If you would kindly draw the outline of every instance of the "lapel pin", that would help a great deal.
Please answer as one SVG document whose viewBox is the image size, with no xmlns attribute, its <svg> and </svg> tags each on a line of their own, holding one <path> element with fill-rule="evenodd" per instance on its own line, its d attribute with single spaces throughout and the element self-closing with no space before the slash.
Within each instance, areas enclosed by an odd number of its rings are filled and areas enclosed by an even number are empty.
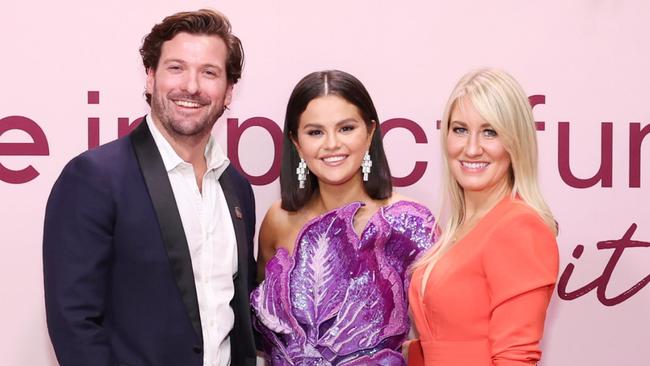
<svg viewBox="0 0 650 366">
<path fill-rule="evenodd" d="M 235 213 L 235 215 L 237 219 L 243 219 L 243 215 L 241 210 L 240 207 L 236 206 L 234 207 Z"/>
</svg>

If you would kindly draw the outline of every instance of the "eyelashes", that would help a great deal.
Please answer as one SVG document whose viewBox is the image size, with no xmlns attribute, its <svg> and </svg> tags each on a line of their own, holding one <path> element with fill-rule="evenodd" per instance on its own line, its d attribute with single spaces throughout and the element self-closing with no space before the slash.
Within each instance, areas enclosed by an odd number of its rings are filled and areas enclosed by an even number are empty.
<svg viewBox="0 0 650 366">
<path fill-rule="evenodd" d="M 353 125 L 347 125 L 340 127 L 337 132 L 340 132 L 345 134 L 354 131 L 357 127 Z M 308 129 L 305 133 L 310 136 L 320 136 L 324 134 L 324 131 L 320 129 Z"/>
<path fill-rule="evenodd" d="M 485 137 L 489 138 L 493 138 L 498 136 L 497 132 L 494 129 L 490 128 L 486 128 L 480 131 L 480 133 Z M 458 135 L 465 135 L 469 133 L 468 129 L 464 127 L 460 127 L 458 126 L 452 128 L 452 132 Z"/>
</svg>

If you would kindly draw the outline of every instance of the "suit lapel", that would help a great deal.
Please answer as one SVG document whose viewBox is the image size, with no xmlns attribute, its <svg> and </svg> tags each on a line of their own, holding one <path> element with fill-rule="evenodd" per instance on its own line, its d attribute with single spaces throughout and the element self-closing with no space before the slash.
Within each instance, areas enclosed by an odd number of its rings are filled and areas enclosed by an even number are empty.
<svg viewBox="0 0 650 366">
<path fill-rule="evenodd" d="M 231 356 L 233 365 L 255 365 L 254 349 L 255 345 L 250 315 L 249 297 L 251 282 L 255 277 L 253 272 L 255 268 L 251 253 L 253 236 L 250 220 L 254 220 L 252 202 L 248 202 L 245 195 L 249 193 L 241 184 L 241 179 L 236 177 L 236 171 L 230 165 L 220 177 L 219 182 L 226 199 L 236 238 L 237 246 L 238 269 L 237 273 L 233 279 L 235 292 L 230 304 L 235 316 L 234 326 L 230 334 L 231 338 Z"/>
<path fill-rule="evenodd" d="M 235 185 L 231 176 L 231 167 L 228 167 L 221 176 L 219 180 L 222 189 L 227 202 L 236 237 L 237 247 L 238 269 L 234 279 L 236 288 L 242 284 L 246 284 L 247 280 L 245 278 L 248 270 L 247 266 L 248 250 L 247 242 L 248 243 L 246 230 L 241 203 L 239 199 Z M 240 287 L 235 290 L 241 290 Z"/>
<path fill-rule="evenodd" d="M 199 339 L 202 339 L 202 331 L 196 290 L 190 254 L 181 219 L 168 176 L 158 149 L 145 120 L 131 133 L 132 144 L 159 222 L 162 237 L 167 253 L 172 271 L 190 319 Z"/>
</svg>

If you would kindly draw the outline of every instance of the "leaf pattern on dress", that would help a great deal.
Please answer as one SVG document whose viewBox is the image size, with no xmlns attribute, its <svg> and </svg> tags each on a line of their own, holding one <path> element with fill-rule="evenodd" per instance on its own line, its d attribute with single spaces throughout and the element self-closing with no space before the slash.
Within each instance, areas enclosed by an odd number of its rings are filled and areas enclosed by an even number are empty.
<svg viewBox="0 0 650 366">
<path fill-rule="evenodd" d="M 294 356 L 301 353 L 306 338 L 304 332 L 291 313 L 291 307 L 289 299 L 288 277 L 294 262 L 285 249 L 280 248 L 266 266 L 266 279 L 251 295 L 251 307 L 254 311 L 256 316 L 254 320 L 255 328 L 259 330 L 271 344 L 267 345 L 267 353 L 276 354 L 281 359 L 290 359 Z"/>
<path fill-rule="evenodd" d="M 283 248 L 267 263 L 266 280 L 251 294 L 251 306 L 256 316 L 254 325 L 262 335 L 268 359 L 272 365 L 356 366 L 365 365 L 406 365 L 399 348 L 409 332 L 405 285 L 408 281 L 406 270 L 419 254 L 435 240 L 434 221 L 428 209 L 416 203 L 401 201 L 382 208 L 371 217 L 360 237 L 354 232 L 353 221 L 355 214 L 362 204 L 355 202 L 322 215 L 308 222 L 299 233 L 292 257 Z"/>
<path fill-rule="evenodd" d="M 290 277 L 290 287 L 292 291 L 293 314 L 296 318 L 305 328 L 308 339 L 314 343 L 319 337 L 320 325 L 335 316 L 339 310 L 350 280 L 350 276 L 340 276 L 343 274 L 355 272 L 358 265 L 354 257 L 349 254 L 354 252 L 354 246 L 345 235 L 339 235 L 346 231 L 346 222 L 339 217 L 335 211 L 325 215 L 319 220 L 306 225 L 298 237 L 298 245 L 295 258 L 295 267 Z"/>
<path fill-rule="evenodd" d="M 392 296 L 385 293 L 389 284 L 372 270 L 367 270 L 352 280 L 349 287 L 341 309 L 332 325 L 320 340 L 319 344 L 330 348 L 339 355 L 346 355 L 354 352 L 359 349 L 366 349 L 374 347 L 379 343 L 384 325 L 389 321 L 387 309 L 391 308 L 393 304 Z"/>
<path fill-rule="evenodd" d="M 286 334 L 290 334 L 293 330 L 289 322 L 291 318 L 288 313 L 290 307 L 283 303 L 284 298 L 282 295 L 289 291 L 283 279 L 289 272 L 290 268 L 293 264 L 284 248 L 280 248 L 276 254 L 269 262 L 266 267 L 267 279 L 251 296 L 251 304 L 257 311 L 259 320 L 268 328 L 275 333 Z"/>
</svg>

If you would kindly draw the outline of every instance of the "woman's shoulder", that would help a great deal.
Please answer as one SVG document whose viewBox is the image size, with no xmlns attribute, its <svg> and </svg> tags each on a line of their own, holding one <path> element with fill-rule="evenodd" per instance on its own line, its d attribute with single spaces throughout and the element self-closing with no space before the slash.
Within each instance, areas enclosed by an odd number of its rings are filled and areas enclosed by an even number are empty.
<svg viewBox="0 0 650 366">
<path fill-rule="evenodd" d="M 385 206 L 381 208 L 383 220 L 384 218 L 394 231 L 411 236 L 413 240 L 428 244 L 423 247 L 427 247 L 432 242 L 434 242 L 438 234 L 436 219 L 428 207 L 409 197 L 400 194 L 394 193 Z"/>
<path fill-rule="evenodd" d="M 259 234 L 260 244 L 262 244 L 275 247 L 277 242 L 280 240 L 284 242 L 286 237 L 294 231 L 301 217 L 300 212 L 294 212 L 283 209 L 281 204 L 281 200 L 277 200 L 270 206 L 265 215 L 261 225 Z"/>
<path fill-rule="evenodd" d="M 490 278 L 496 283 L 509 284 L 509 287 L 498 286 L 501 290 L 506 289 L 516 292 L 520 290 L 520 286 L 534 284 L 545 286 L 553 283 L 557 276 L 559 265 L 559 255 L 557 242 L 554 234 L 550 227 L 546 224 L 536 210 L 520 199 L 515 198 L 505 203 L 500 211 L 495 225 L 483 225 L 488 228 L 481 237 L 484 244 L 483 257 L 483 265 L 486 271 L 491 273 Z M 504 273 L 508 273 L 508 277 L 500 275 Z M 508 296 L 498 295 L 502 298 Z"/>
<path fill-rule="evenodd" d="M 311 223 L 318 221 L 323 214 L 319 215 L 309 204 L 295 211 L 290 211 L 282 208 L 280 199 L 271 205 L 267 211 L 260 227 L 260 243 L 264 242 L 266 246 L 272 243 L 273 247 L 285 247 L 290 252 L 297 237 L 303 228 Z"/>
<path fill-rule="evenodd" d="M 555 236 L 551 229 L 537 212 L 537 211 L 519 198 L 508 199 L 493 216 L 489 225 L 484 225 L 486 232 L 484 236 L 485 240 L 491 243 L 489 246 L 494 248 L 507 247 L 512 251 L 520 247 L 538 250 L 545 248 L 552 251 L 557 251 L 557 244 Z"/>
<path fill-rule="evenodd" d="M 392 259 L 393 263 L 401 263 L 404 269 L 411 265 L 418 255 L 429 248 L 437 239 L 437 224 L 431 211 L 424 205 L 406 196 L 399 194 L 393 194 L 385 206 L 380 209 L 381 214 L 376 216 L 377 221 L 381 220 L 391 232 L 390 236 L 386 236 L 384 247 L 388 248 L 383 254 Z"/>
<path fill-rule="evenodd" d="M 525 227 L 528 229 L 542 230 L 543 231 L 550 230 L 540 215 L 535 209 L 519 198 L 505 198 L 502 206 L 495 216 L 497 222 L 494 226 L 499 227 L 503 227 L 511 229 L 515 229 L 521 226 Z"/>
<path fill-rule="evenodd" d="M 277 200 L 269 207 L 265 215 L 261 225 L 261 230 L 275 228 L 276 226 L 280 226 L 279 224 L 286 219 L 288 215 L 288 211 L 282 209 L 280 200 Z"/>
<path fill-rule="evenodd" d="M 287 226 L 291 226 L 292 223 L 300 220 L 304 215 L 302 210 L 294 211 L 289 211 L 283 208 L 282 207 L 281 200 L 277 200 L 271 205 L 267 211 L 263 220 L 262 225 L 266 225 L 270 227 L 275 227 L 286 228 Z"/>
</svg>

